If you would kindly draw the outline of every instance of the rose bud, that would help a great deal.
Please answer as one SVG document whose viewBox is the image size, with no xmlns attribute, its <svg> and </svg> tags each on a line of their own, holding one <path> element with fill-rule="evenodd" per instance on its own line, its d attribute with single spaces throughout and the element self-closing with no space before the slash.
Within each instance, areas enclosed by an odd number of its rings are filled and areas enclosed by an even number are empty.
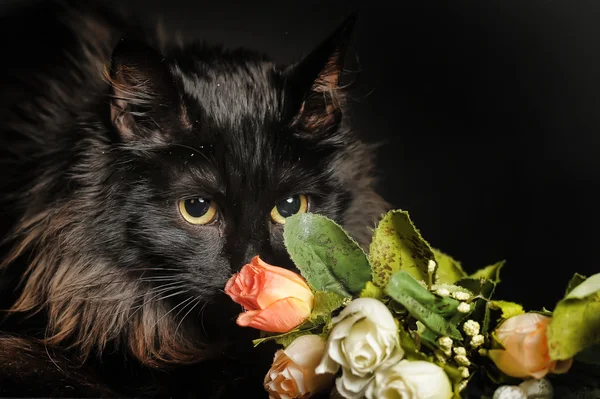
<svg viewBox="0 0 600 399">
<path fill-rule="evenodd" d="M 566 373 L 572 364 L 572 359 L 561 361 L 554 361 L 550 359 L 546 333 L 550 318 L 536 313 L 527 313 L 512 317 L 503 322 L 495 331 L 496 339 L 504 349 L 492 349 L 488 351 L 488 355 L 502 372 L 509 376 L 520 378 L 532 377 L 539 380 L 549 373 Z"/>
<path fill-rule="evenodd" d="M 283 333 L 288 332 L 301 324 L 310 316 L 314 303 L 314 295 L 304 279 L 299 275 L 286 269 L 270 265 L 256 256 L 226 283 L 225 293 L 231 297 L 233 301 L 243 306 L 246 311 L 238 315 L 237 324 L 244 327 L 251 327 L 265 331 Z"/>
<path fill-rule="evenodd" d="M 325 342 L 320 336 L 310 334 L 297 337 L 287 348 L 278 350 L 275 354 L 273 365 L 265 377 L 264 385 L 271 399 L 281 399 L 306 398 L 330 388 L 333 384 L 334 374 L 315 374 L 315 368 L 319 363 L 325 351 Z"/>
</svg>

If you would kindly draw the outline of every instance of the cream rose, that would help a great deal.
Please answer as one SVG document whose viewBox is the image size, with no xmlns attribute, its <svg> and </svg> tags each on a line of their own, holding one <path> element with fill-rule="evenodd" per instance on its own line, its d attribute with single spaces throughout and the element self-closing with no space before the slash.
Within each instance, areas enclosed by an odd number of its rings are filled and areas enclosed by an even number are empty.
<svg viewBox="0 0 600 399">
<path fill-rule="evenodd" d="M 322 391 L 333 385 L 334 374 L 324 374 L 316 375 L 315 370 L 325 351 L 325 341 L 317 335 L 303 335 L 294 340 L 287 348 L 277 351 L 275 355 L 273 365 L 265 377 L 264 386 L 271 399 L 282 399 L 305 398 Z"/>
<path fill-rule="evenodd" d="M 373 380 L 369 385 L 366 391 L 366 397 L 369 399 L 385 399 L 389 398 L 400 399 L 450 399 L 453 395 L 452 387 L 449 378 L 442 368 L 433 363 L 425 361 L 413 361 L 403 360 L 398 363 L 389 367 L 378 369 Z"/>
<path fill-rule="evenodd" d="M 373 377 L 373 372 L 385 363 L 392 361 L 398 361 L 403 357 L 403 352 L 399 346 L 398 335 L 398 329 L 393 316 L 383 303 L 373 298 L 359 298 L 354 300 L 336 317 L 332 319 L 332 325 L 327 344 L 326 352 L 316 371 L 318 373 L 335 373 L 342 367 L 342 376 L 336 380 L 336 386 L 341 395 L 347 398 L 358 398 L 362 397 L 367 386 Z"/>
</svg>

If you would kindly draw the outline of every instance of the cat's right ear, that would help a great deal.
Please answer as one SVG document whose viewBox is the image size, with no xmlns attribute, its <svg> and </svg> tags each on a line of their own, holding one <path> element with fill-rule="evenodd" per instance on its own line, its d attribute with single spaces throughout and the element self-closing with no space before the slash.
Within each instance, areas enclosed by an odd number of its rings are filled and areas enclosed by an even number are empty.
<svg viewBox="0 0 600 399">
<path fill-rule="evenodd" d="M 179 99 L 175 85 L 164 60 L 157 51 L 139 42 L 122 40 L 115 49 L 111 59 L 110 70 L 107 75 L 111 87 L 110 120 L 124 142 L 139 139 L 150 140 L 154 142 L 165 142 L 173 128 L 180 128 L 190 123 L 184 118 L 186 114 L 183 105 Z"/>
<path fill-rule="evenodd" d="M 287 82 L 290 93 L 290 103 L 289 107 L 294 116 L 291 126 L 300 130 L 310 137 L 321 137 L 335 130 L 341 121 L 345 95 L 339 83 L 344 63 L 344 59 L 350 44 L 351 35 L 358 14 L 354 12 L 344 20 L 342 24 L 328 37 L 298 63 L 288 68 L 287 73 Z"/>
</svg>

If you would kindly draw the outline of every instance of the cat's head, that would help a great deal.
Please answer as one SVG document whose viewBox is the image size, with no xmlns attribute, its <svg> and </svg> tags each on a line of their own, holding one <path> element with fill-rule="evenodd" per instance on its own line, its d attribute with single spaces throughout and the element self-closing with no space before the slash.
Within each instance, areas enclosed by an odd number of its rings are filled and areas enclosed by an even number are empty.
<svg viewBox="0 0 600 399">
<path fill-rule="evenodd" d="M 354 20 L 354 15 L 301 61 L 289 66 L 277 66 L 260 54 L 243 50 L 229 51 L 197 45 L 158 50 L 136 41 L 122 40 L 117 46 L 105 71 L 110 88 L 97 116 L 81 118 L 76 149 L 67 169 L 68 189 L 57 202 L 42 233 L 56 238 L 31 274 L 17 308 L 26 309 L 41 301 L 48 307 L 55 343 L 68 338 L 83 348 L 103 347 L 110 341 L 125 340 L 133 352 L 144 361 L 188 359 L 204 333 L 199 323 L 235 329 L 235 314 L 242 310 L 222 294 L 226 281 L 256 254 L 271 264 L 292 267 L 284 247 L 282 235 L 286 218 L 300 212 L 320 213 L 340 223 L 365 246 L 370 228 L 385 209 L 385 203 L 372 191 L 371 152 L 349 129 L 340 78 Z M 204 308 L 211 316 L 198 316 Z"/>
</svg>

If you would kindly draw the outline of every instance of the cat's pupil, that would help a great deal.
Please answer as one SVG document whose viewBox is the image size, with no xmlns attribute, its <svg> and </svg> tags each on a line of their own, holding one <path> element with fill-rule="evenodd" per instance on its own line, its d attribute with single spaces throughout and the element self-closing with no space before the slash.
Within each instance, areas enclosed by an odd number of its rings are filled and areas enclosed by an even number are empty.
<svg viewBox="0 0 600 399">
<path fill-rule="evenodd" d="M 190 216 L 195 218 L 199 218 L 205 215 L 209 211 L 210 207 L 210 200 L 202 198 L 197 198 L 195 199 L 190 199 L 185 201 L 185 208 L 187 212 Z"/>
<path fill-rule="evenodd" d="M 301 205 L 301 200 L 299 195 L 295 195 L 286 199 L 282 201 L 277 204 L 277 210 L 282 217 L 287 218 L 299 212 Z"/>
</svg>

